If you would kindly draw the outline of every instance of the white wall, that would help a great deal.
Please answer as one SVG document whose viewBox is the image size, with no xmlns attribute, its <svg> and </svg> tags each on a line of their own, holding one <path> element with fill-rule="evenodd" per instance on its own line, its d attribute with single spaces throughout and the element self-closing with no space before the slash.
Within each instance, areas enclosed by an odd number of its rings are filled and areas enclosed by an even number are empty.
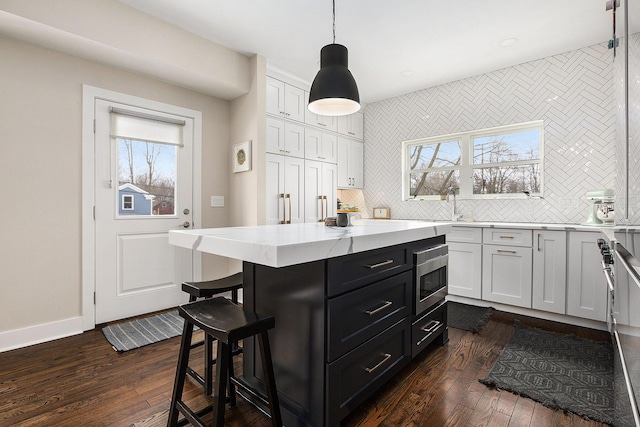
<svg viewBox="0 0 640 427">
<path fill-rule="evenodd" d="M 0 222 L 2 244 L 0 250 L 0 333 L 81 316 L 81 151 L 82 85 L 85 84 L 196 110 L 203 112 L 202 173 L 202 223 L 204 227 L 225 226 L 229 221 L 228 208 L 210 208 L 210 194 L 229 196 L 229 102 L 162 82 L 157 80 L 10 39 L 0 37 L 2 64 L 0 75 L 0 180 L 3 184 L 3 206 Z M 227 272 L 227 259 L 211 259 L 208 269 Z"/>
<path fill-rule="evenodd" d="M 587 203 L 583 197 L 588 190 L 614 187 L 615 163 L 615 112 L 612 53 L 602 44 L 554 56 L 370 104 L 365 109 L 365 166 L 364 193 L 368 216 L 374 206 L 390 206 L 393 218 L 450 220 L 450 205 L 443 201 L 401 201 L 401 142 L 407 140 L 537 120 L 544 120 L 544 199 L 517 200 L 458 200 L 459 211 L 473 216 L 475 221 L 536 222 L 545 223 L 580 223 L 586 219 Z"/>
</svg>

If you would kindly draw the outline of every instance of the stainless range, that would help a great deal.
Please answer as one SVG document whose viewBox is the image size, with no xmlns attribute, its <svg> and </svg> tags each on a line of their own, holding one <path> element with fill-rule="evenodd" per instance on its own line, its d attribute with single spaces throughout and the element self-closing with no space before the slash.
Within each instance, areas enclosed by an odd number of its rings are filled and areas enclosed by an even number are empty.
<svg viewBox="0 0 640 427">
<path fill-rule="evenodd" d="M 626 427 L 631 426 L 640 427 L 640 411 L 638 405 L 640 401 L 640 261 L 633 255 L 640 253 L 640 229 L 618 227 L 605 233 L 606 238 L 597 240 L 603 258 L 602 264 L 608 290 L 608 324 L 614 347 L 614 382 L 616 426 Z"/>
</svg>

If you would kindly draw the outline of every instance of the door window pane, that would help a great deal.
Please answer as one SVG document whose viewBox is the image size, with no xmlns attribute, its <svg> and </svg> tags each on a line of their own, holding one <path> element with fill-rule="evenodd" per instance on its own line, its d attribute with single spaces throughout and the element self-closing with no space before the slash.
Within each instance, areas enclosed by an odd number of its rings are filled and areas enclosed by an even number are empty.
<svg viewBox="0 0 640 427">
<path fill-rule="evenodd" d="M 137 140 L 117 138 L 118 177 L 119 215 L 150 216 L 175 215 L 175 193 L 177 170 L 177 146 Z"/>
</svg>

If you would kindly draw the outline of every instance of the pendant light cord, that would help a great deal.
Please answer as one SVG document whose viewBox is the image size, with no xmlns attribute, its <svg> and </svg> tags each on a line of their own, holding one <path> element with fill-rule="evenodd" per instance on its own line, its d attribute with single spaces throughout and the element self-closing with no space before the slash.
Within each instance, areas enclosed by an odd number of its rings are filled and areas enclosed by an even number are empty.
<svg viewBox="0 0 640 427">
<path fill-rule="evenodd" d="M 333 42 L 335 45 L 335 27 L 336 29 L 335 22 L 335 0 L 333 0 Z"/>
</svg>

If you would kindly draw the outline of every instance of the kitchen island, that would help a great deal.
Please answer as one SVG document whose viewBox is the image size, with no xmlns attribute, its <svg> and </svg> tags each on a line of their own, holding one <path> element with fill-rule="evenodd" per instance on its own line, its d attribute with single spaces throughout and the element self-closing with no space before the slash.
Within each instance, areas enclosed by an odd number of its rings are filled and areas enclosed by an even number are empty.
<svg viewBox="0 0 640 427">
<path fill-rule="evenodd" d="M 451 230 L 451 224 L 414 221 L 362 220 L 349 227 L 327 227 L 320 223 L 171 231 L 168 242 L 177 246 L 242 260 L 244 273 L 243 304 L 252 311 L 275 315 L 276 327 L 270 333 L 273 358 L 285 426 L 339 426 L 341 420 L 410 361 L 418 322 L 436 323 L 428 317 L 416 318 L 412 252 L 444 243 L 446 234 Z M 243 380 L 262 390 L 262 373 L 254 342 L 244 341 Z M 438 327 L 429 329 L 429 337 L 420 336 L 421 349 L 434 340 L 447 342 L 446 305 L 443 301 L 433 313 L 438 319 Z"/>
</svg>

